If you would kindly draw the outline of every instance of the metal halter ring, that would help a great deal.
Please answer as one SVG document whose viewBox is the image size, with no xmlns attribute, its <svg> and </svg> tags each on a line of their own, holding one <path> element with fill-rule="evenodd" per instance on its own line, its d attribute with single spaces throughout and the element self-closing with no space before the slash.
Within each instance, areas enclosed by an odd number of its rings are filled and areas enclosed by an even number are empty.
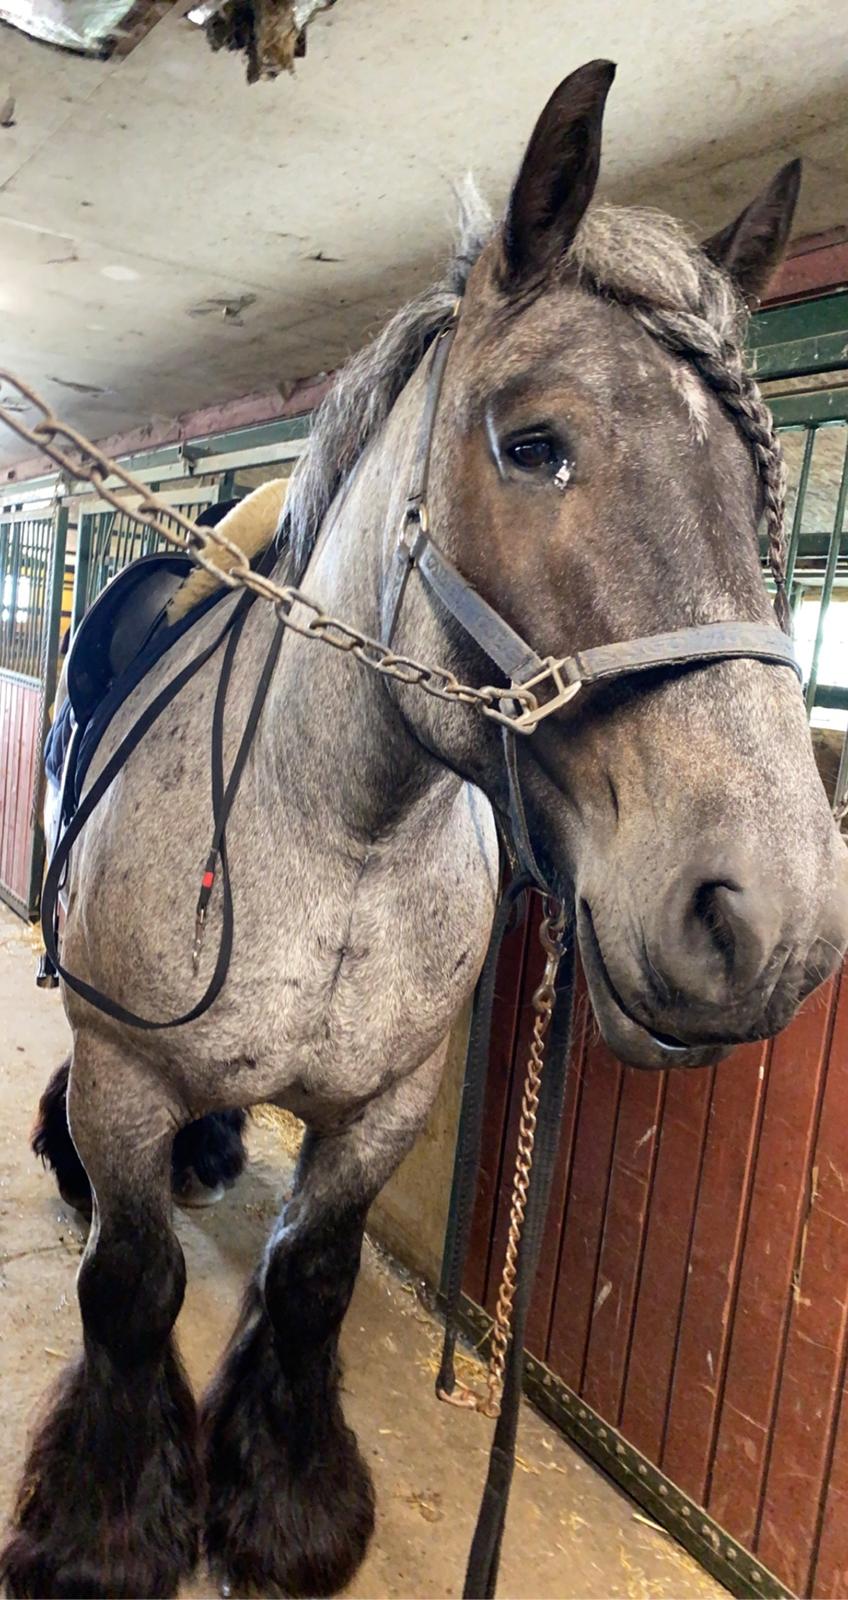
<svg viewBox="0 0 848 1600">
<path fill-rule="evenodd" d="M 544 660 L 543 670 L 518 684 L 513 684 L 511 694 L 488 687 L 484 692 L 488 695 L 497 696 L 499 704 L 493 703 L 483 707 L 483 714 L 522 735 L 531 735 L 540 722 L 572 700 L 583 686 L 581 679 L 566 681 L 560 672 L 565 658 L 549 657 Z M 534 690 L 551 679 L 557 692 L 550 699 L 540 703 Z M 509 704 L 524 709 L 511 711 L 502 708 Z"/>
</svg>

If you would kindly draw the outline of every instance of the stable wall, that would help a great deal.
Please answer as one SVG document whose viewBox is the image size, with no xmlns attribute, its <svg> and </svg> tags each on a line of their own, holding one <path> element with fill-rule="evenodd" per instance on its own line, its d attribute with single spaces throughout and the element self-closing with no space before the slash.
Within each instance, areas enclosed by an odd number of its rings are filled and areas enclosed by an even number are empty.
<svg viewBox="0 0 848 1600">
<path fill-rule="evenodd" d="M 449 1203 L 455 1144 L 470 1019 L 470 1004 L 457 1020 L 450 1037 L 447 1060 L 438 1095 L 425 1128 L 409 1155 L 379 1196 L 370 1213 L 369 1231 L 390 1249 L 400 1261 L 435 1285 L 439 1282 L 443 1244 Z"/>
</svg>

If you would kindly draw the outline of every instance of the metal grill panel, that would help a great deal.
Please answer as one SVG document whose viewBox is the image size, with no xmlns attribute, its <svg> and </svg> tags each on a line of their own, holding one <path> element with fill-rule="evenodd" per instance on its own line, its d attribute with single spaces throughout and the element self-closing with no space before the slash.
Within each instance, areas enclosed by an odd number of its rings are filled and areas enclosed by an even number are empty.
<svg viewBox="0 0 848 1600">
<path fill-rule="evenodd" d="M 54 520 L 52 515 L 35 517 L 11 517 L 0 521 L 0 668 L 33 678 L 39 678 L 42 662 L 45 630 L 49 619 L 47 604 L 53 542 Z"/>
<path fill-rule="evenodd" d="M 134 520 L 130 508 L 125 512 L 118 512 L 110 508 L 80 513 L 77 562 L 74 590 L 73 626 L 77 625 L 93 601 L 112 578 L 132 561 L 171 548 L 163 538 Z M 206 491 L 203 498 L 181 501 L 180 508 L 187 516 L 196 517 L 216 500 L 216 490 L 213 486 Z"/>
</svg>

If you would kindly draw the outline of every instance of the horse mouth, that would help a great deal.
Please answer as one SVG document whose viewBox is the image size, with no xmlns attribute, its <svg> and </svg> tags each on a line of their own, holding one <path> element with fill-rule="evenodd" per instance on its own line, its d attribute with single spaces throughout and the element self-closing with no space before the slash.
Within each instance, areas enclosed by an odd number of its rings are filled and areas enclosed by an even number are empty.
<svg viewBox="0 0 848 1600">
<path fill-rule="evenodd" d="M 605 1043 L 625 1065 L 654 1070 L 672 1067 L 697 1067 L 713 1065 L 724 1057 L 732 1046 L 719 1044 L 699 1045 L 684 1042 L 671 1036 L 654 1032 L 636 1019 L 623 1003 L 610 978 L 595 931 L 589 906 L 582 899 L 577 906 L 577 930 L 580 953 L 594 1012 Z"/>
</svg>

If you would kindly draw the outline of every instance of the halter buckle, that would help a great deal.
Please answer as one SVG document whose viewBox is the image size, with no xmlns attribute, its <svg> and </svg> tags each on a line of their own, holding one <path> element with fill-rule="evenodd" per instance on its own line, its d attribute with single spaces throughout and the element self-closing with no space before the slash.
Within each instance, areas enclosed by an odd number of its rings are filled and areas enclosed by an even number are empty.
<svg viewBox="0 0 848 1600">
<path fill-rule="evenodd" d="M 421 534 L 427 535 L 429 531 L 429 518 L 426 498 L 414 496 L 408 499 L 404 507 L 398 539 L 398 545 L 410 554 L 411 548 L 408 536 L 410 525 L 415 525 L 416 531 L 413 537 L 413 544 Z"/>
<path fill-rule="evenodd" d="M 536 704 L 521 711 L 516 715 L 505 718 L 515 731 L 528 734 L 534 731 L 539 722 L 561 708 L 575 697 L 582 687 L 582 680 L 568 681 L 563 677 L 561 669 L 566 658 L 547 657 L 544 662 L 542 670 L 531 678 L 522 681 L 517 687 L 532 694 Z M 551 698 L 539 704 L 534 691 L 549 680 L 552 682 L 555 692 Z"/>
</svg>

